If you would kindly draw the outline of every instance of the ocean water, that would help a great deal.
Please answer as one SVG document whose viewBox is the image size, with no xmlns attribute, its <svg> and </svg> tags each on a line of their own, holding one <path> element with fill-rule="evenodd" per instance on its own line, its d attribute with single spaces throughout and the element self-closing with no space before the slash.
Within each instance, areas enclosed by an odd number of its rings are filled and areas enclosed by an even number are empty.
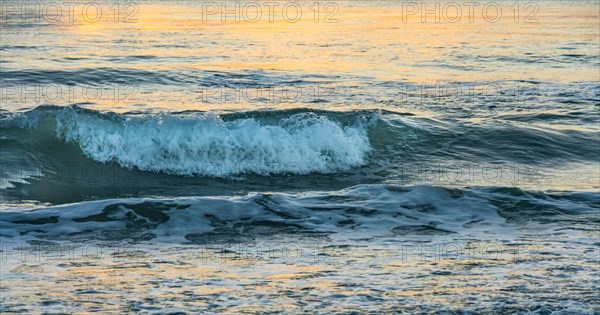
<svg viewBox="0 0 600 315">
<path fill-rule="evenodd" d="M 599 310 L 600 108 L 600 5 L 595 1 L 479 2 L 475 7 L 463 2 L 348 1 L 306 2 L 192 1 L 97 2 L 73 6 L 49 1 L 2 2 L 0 26 L 0 284 L 1 313 L 173 313 L 254 313 L 597 314 Z"/>
</svg>

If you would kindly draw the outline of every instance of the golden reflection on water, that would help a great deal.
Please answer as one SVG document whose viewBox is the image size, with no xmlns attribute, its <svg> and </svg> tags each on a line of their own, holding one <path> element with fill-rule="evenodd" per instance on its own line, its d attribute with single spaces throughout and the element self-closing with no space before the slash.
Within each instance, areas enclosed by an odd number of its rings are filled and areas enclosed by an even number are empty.
<svg viewBox="0 0 600 315">
<path fill-rule="evenodd" d="M 557 288 L 550 293 L 555 299 L 566 296 L 581 287 L 573 287 L 575 281 L 580 286 L 586 274 L 576 275 L 571 280 L 555 275 L 555 283 L 537 284 L 538 280 L 550 276 L 547 268 L 563 263 L 555 258 L 562 257 L 553 249 L 549 252 L 523 253 L 523 260 L 515 260 L 511 253 L 486 258 L 464 257 L 437 259 L 430 257 L 424 260 L 417 256 L 403 257 L 397 248 L 385 250 L 361 246 L 346 248 L 336 253 L 334 261 L 306 261 L 286 262 L 245 259 L 223 259 L 222 253 L 214 252 L 198 260 L 195 247 L 173 249 L 163 245 L 161 250 L 149 247 L 120 261 L 105 258 L 97 261 L 66 261 L 32 262 L 21 263 L 10 258 L 3 275 L 3 302 L 18 297 L 21 302 L 30 305 L 30 310 L 60 311 L 65 310 L 79 314 L 85 314 L 93 310 L 106 312 L 125 313 L 141 309 L 162 311 L 167 310 L 220 310 L 228 313 L 281 310 L 294 311 L 312 303 L 322 303 L 321 310 L 326 312 L 345 311 L 365 307 L 371 310 L 410 309 L 417 307 L 413 302 L 420 301 L 428 305 L 439 305 L 457 307 L 471 307 L 474 302 L 489 303 L 495 299 L 522 298 L 519 288 L 530 287 L 539 294 L 550 286 Z M 581 263 L 590 269 L 593 262 L 589 261 Z M 569 255 L 561 259 L 574 260 Z"/>
<path fill-rule="evenodd" d="M 589 80 L 598 77 L 597 69 L 593 67 L 578 69 L 515 62 L 511 67 L 498 68 L 496 58 L 519 59 L 531 53 L 540 58 L 559 58 L 556 48 L 564 48 L 578 42 L 598 42 L 599 14 L 587 6 L 548 5 L 540 7 L 536 23 L 515 22 L 509 7 L 504 6 L 502 19 L 495 23 L 486 22 L 481 14 L 475 14 L 472 23 L 466 14 L 457 22 L 421 23 L 421 15 L 409 15 L 403 20 L 401 4 L 374 6 L 364 3 L 339 2 L 338 23 L 315 23 L 307 7 L 299 22 L 288 23 L 277 10 L 272 22 L 265 16 L 255 23 L 243 21 L 236 22 L 232 16 L 222 23 L 219 13 L 211 17 L 204 23 L 201 4 L 140 4 L 136 23 L 84 22 L 57 27 L 66 34 L 54 44 L 63 45 L 81 44 L 72 50 L 56 55 L 78 57 L 92 55 L 88 65 L 82 60 L 72 66 L 92 67 L 105 63 L 97 58 L 148 56 L 168 59 L 124 63 L 122 67 L 161 69 L 184 67 L 195 69 L 216 70 L 257 69 L 287 71 L 301 71 L 313 74 L 338 72 L 369 76 L 378 79 L 408 81 L 416 83 L 446 80 L 461 81 L 513 80 L 529 79 L 571 81 Z M 22 59 L 24 67 L 28 63 L 42 65 L 31 59 Z M 38 42 L 37 38 L 32 36 L 25 41 Z"/>
<path fill-rule="evenodd" d="M 107 79 L 85 70 L 146 70 L 160 77 L 140 82 L 138 73 L 122 78 L 140 89 L 133 102 L 116 101 L 109 97 L 93 100 L 92 108 L 123 112 L 140 109 L 149 110 L 188 110 L 255 109 L 263 107 L 287 108 L 313 106 L 310 102 L 289 103 L 203 102 L 199 91 L 205 83 L 206 71 L 231 74 L 261 73 L 268 79 L 252 78 L 242 83 L 285 85 L 300 79 L 315 82 L 321 80 L 359 87 L 354 91 L 377 98 L 380 92 L 371 88 L 385 81 L 432 85 L 454 82 L 535 81 L 563 83 L 600 80 L 597 65 L 592 62 L 585 66 L 570 65 L 569 54 L 596 55 L 599 42 L 600 15 L 591 4 L 568 5 L 551 2 L 541 5 L 535 23 L 524 23 L 525 12 L 515 21 L 508 3 L 503 6 L 504 15 L 495 24 L 485 20 L 481 12 L 473 14 L 473 21 L 465 12 L 458 22 L 422 23 L 420 14 L 403 17 L 401 3 L 339 2 L 339 10 L 334 17 L 338 23 L 324 23 L 324 11 L 316 24 L 308 4 L 303 3 L 304 13 L 296 23 L 287 22 L 277 9 L 271 21 L 266 14 L 255 23 L 244 21 L 236 22 L 231 15 L 223 22 L 218 13 L 203 21 L 202 3 L 140 3 L 135 23 L 115 23 L 109 9 L 100 22 L 87 22 L 80 18 L 73 23 L 43 25 L 30 31 L 3 33 L 2 44 L 32 46 L 40 49 L 16 50 L 3 50 L 4 68 L 73 71 L 73 76 L 67 78 L 77 85 L 100 84 Z M 329 109 L 349 110 L 357 108 L 386 106 L 374 101 L 353 97 L 336 99 L 324 105 Z M 163 83 L 159 80 L 164 76 L 172 79 L 173 75 L 184 81 Z M 40 41 L 39 30 L 44 31 L 45 41 Z M 80 95 L 72 103 L 86 102 Z M 81 79 L 80 72 L 88 76 Z"/>
</svg>

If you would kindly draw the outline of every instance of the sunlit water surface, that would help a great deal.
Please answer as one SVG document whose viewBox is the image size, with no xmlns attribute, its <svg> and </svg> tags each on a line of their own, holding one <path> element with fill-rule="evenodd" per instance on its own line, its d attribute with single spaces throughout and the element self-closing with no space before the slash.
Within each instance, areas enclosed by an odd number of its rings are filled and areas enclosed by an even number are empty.
<svg viewBox="0 0 600 315">
<path fill-rule="evenodd" d="M 600 107 L 599 6 L 596 1 L 547 1 L 530 4 L 496 1 L 503 13 L 495 20 L 494 8 L 482 12 L 485 2 L 471 11 L 463 2 L 459 21 L 449 20 L 456 12 L 449 8 L 436 24 L 434 15 L 406 14 L 407 3 L 387 1 L 343 1 L 327 3 L 299 2 L 302 12 L 292 24 L 293 10 L 282 16 L 283 1 L 272 16 L 264 12 L 258 21 L 250 23 L 252 8 L 237 23 L 233 15 L 202 14 L 208 2 L 149 1 L 126 7 L 124 3 L 98 2 L 103 14 L 96 19 L 92 8 L 84 18 L 78 5 L 71 21 L 64 5 L 59 18 L 49 2 L 24 1 L 19 8 L 3 2 L 0 45 L 1 93 L 0 134 L 0 215 L 2 313 L 311 313 L 531 313 L 598 314 L 600 173 L 599 111 Z M 265 2 L 254 2 L 266 10 Z"/>
</svg>

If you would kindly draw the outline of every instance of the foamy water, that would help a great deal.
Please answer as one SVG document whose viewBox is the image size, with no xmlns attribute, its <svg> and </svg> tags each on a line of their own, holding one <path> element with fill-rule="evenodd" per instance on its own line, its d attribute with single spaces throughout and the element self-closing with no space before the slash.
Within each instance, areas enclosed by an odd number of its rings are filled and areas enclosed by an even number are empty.
<svg viewBox="0 0 600 315">
<path fill-rule="evenodd" d="M 598 2 L 592 1 L 517 3 L 502 1 L 477 5 L 472 12 L 461 2 L 462 19 L 449 21 L 450 8 L 436 22 L 402 1 L 318 3 L 297 2 L 303 13 L 295 20 L 278 9 L 254 22 L 205 12 L 207 2 L 153 1 L 130 5 L 100 1 L 101 17 L 65 13 L 48 20 L 50 3 L 25 1 L 19 8 L 3 2 L 0 45 L 0 169 L 1 313 L 312 313 L 424 313 L 598 314 L 598 240 L 600 171 L 599 114 L 600 99 Z M 491 14 L 499 7 L 502 13 L 496 21 Z M 426 8 L 435 8 L 436 2 L 426 0 Z"/>
</svg>

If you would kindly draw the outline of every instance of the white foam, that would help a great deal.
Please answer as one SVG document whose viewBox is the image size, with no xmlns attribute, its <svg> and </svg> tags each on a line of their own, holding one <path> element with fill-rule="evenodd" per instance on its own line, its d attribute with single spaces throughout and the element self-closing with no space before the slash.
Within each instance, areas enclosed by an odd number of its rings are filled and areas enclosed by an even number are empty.
<svg viewBox="0 0 600 315">
<path fill-rule="evenodd" d="M 87 156 L 99 162 L 118 162 L 122 167 L 181 175 L 227 176 L 251 172 L 263 175 L 288 173 L 297 174 L 338 172 L 366 164 L 367 154 L 371 151 L 366 126 L 360 122 L 350 126 L 343 126 L 331 120 L 312 113 L 295 114 L 271 126 L 252 119 L 225 121 L 214 115 L 201 115 L 179 116 L 164 114 L 156 116 L 132 117 L 121 119 L 111 119 L 93 113 L 79 112 L 71 108 L 66 108 L 57 114 L 57 137 L 68 142 L 76 142 Z"/>
</svg>

